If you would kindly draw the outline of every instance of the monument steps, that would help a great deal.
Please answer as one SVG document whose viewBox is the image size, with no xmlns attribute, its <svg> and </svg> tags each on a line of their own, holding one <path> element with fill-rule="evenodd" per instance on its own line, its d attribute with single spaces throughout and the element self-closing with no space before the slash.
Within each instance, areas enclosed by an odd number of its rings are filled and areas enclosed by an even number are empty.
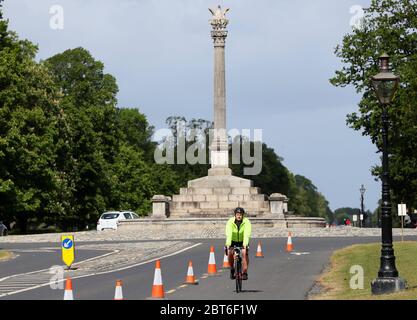
<svg viewBox="0 0 417 320">
<path fill-rule="evenodd" d="M 180 195 L 173 195 L 170 210 L 173 216 L 198 216 L 202 217 L 207 216 L 229 216 L 233 209 L 237 207 L 242 207 L 251 212 L 269 212 L 270 208 L 268 198 L 265 194 L 260 194 L 260 188 L 253 186 L 253 181 L 230 175 L 222 176 L 207 176 L 189 181 L 186 188 L 180 188 Z"/>
<path fill-rule="evenodd" d="M 187 195 L 173 195 L 172 200 L 174 203 L 181 202 L 237 202 L 266 201 L 268 200 L 266 195 L 262 194 L 212 194 L 206 195 L 202 194 L 194 195 L 191 194 Z"/>
<path fill-rule="evenodd" d="M 192 187 L 201 188 L 205 188 L 203 187 L 212 188 L 249 188 L 253 187 L 253 181 L 246 179 L 230 175 L 226 176 L 207 176 L 192 180 L 188 182 L 188 188 L 194 188 Z"/>
<path fill-rule="evenodd" d="M 209 187 L 202 186 L 198 187 L 180 188 L 180 195 L 212 195 L 235 194 L 259 194 L 260 189 L 256 187 L 217 187 L 213 186 Z"/>
<path fill-rule="evenodd" d="M 172 211 L 169 218 L 173 219 L 174 218 L 230 218 L 232 214 L 232 210 L 204 210 L 194 211 L 190 210 L 189 212 L 183 211 Z M 261 218 L 263 217 L 268 218 L 269 216 L 269 212 L 257 212 L 248 210 L 247 212 L 247 216 L 250 217 L 257 217 Z"/>
</svg>

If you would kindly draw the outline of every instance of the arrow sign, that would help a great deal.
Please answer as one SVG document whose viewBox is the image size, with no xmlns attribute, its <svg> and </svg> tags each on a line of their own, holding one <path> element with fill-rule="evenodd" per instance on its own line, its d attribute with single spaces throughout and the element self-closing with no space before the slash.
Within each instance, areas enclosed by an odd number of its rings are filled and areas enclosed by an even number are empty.
<svg viewBox="0 0 417 320">
<path fill-rule="evenodd" d="M 70 249 L 72 247 L 73 243 L 71 239 L 65 239 L 63 242 L 63 247 L 66 249 Z"/>
<path fill-rule="evenodd" d="M 74 237 L 71 235 L 65 235 L 61 237 L 62 261 L 67 265 L 67 266 L 69 270 L 71 266 L 74 261 L 75 257 L 74 242 Z"/>
</svg>

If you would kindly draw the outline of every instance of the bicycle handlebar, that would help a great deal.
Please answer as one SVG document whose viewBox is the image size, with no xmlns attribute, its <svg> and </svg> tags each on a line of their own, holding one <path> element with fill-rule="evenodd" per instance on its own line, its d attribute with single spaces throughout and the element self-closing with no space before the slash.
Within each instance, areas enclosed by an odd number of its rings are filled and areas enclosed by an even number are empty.
<svg viewBox="0 0 417 320">
<path fill-rule="evenodd" d="M 224 250 L 226 255 L 228 255 L 229 249 L 233 249 L 235 252 L 237 248 L 240 252 L 243 249 L 248 249 L 248 246 L 239 246 L 233 245 L 235 246 L 224 246 Z"/>
<path fill-rule="evenodd" d="M 234 247 L 234 253 L 239 254 L 241 253 L 242 247 Z"/>
</svg>

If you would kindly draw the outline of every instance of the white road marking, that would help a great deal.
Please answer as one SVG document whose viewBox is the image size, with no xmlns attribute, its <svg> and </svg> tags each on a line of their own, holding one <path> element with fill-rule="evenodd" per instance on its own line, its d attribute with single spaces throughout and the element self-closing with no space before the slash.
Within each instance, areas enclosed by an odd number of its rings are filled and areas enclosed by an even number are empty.
<svg viewBox="0 0 417 320">
<path fill-rule="evenodd" d="M 52 253 L 59 249 L 54 250 L 52 249 L 12 249 L 14 250 L 9 250 L 13 252 L 26 253 Z"/>
<path fill-rule="evenodd" d="M 299 256 L 302 255 L 307 255 L 311 253 L 309 252 L 291 252 L 291 254 Z"/>
<path fill-rule="evenodd" d="M 173 253 L 158 257 L 142 262 L 124 267 L 112 270 L 100 272 L 97 272 L 89 274 L 71 277 L 71 279 L 76 279 L 88 277 L 116 272 L 136 267 L 142 265 L 146 264 L 165 258 L 173 256 L 191 249 L 198 246 L 203 243 L 198 243 Z M 0 298 L 3 297 L 32 290 L 53 284 L 55 285 L 61 282 L 65 282 L 65 279 L 55 281 L 51 281 L 30 287 L 22 289 L 4 293 L 0 293 Z M 32 275 L 42 276 L 42 272 L 48 272 L 48 275 L 53 276 L 49 274 L 49 268 L 41 270 L 10 276 L 0 279 L 0 283 L 14 277 Z M 93 260 L 119 252 L 119 250 L 115 250 L 114 252 L 109 253 L 99 256 L 78 262 L 72 265 L 80 264 L 80 263 Z"/>
</svg>

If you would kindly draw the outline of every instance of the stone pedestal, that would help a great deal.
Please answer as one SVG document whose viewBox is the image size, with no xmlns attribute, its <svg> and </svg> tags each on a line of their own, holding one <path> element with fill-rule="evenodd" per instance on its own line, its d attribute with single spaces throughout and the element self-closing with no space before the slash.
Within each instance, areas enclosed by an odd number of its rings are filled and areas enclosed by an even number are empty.
<svg viewBox="0 0 417 320">
<path fill-rule="evenodd" d="M 167 197 L 163 195 L 156 195 L 151 199 L 152 205 L 152 218 L 160 219 L 169 217 L 169 207 L 170 197 Z"/>
<path fill-rule="evenodd" d="M 274 216 L 280 217 L 284 217 L 285 210 L 284 205 L 287 198 L 286 196 L 279 193 L 275 193 L 270 195 L 269 199 L 270 203 L 271 214 Z"/>
</svg>

